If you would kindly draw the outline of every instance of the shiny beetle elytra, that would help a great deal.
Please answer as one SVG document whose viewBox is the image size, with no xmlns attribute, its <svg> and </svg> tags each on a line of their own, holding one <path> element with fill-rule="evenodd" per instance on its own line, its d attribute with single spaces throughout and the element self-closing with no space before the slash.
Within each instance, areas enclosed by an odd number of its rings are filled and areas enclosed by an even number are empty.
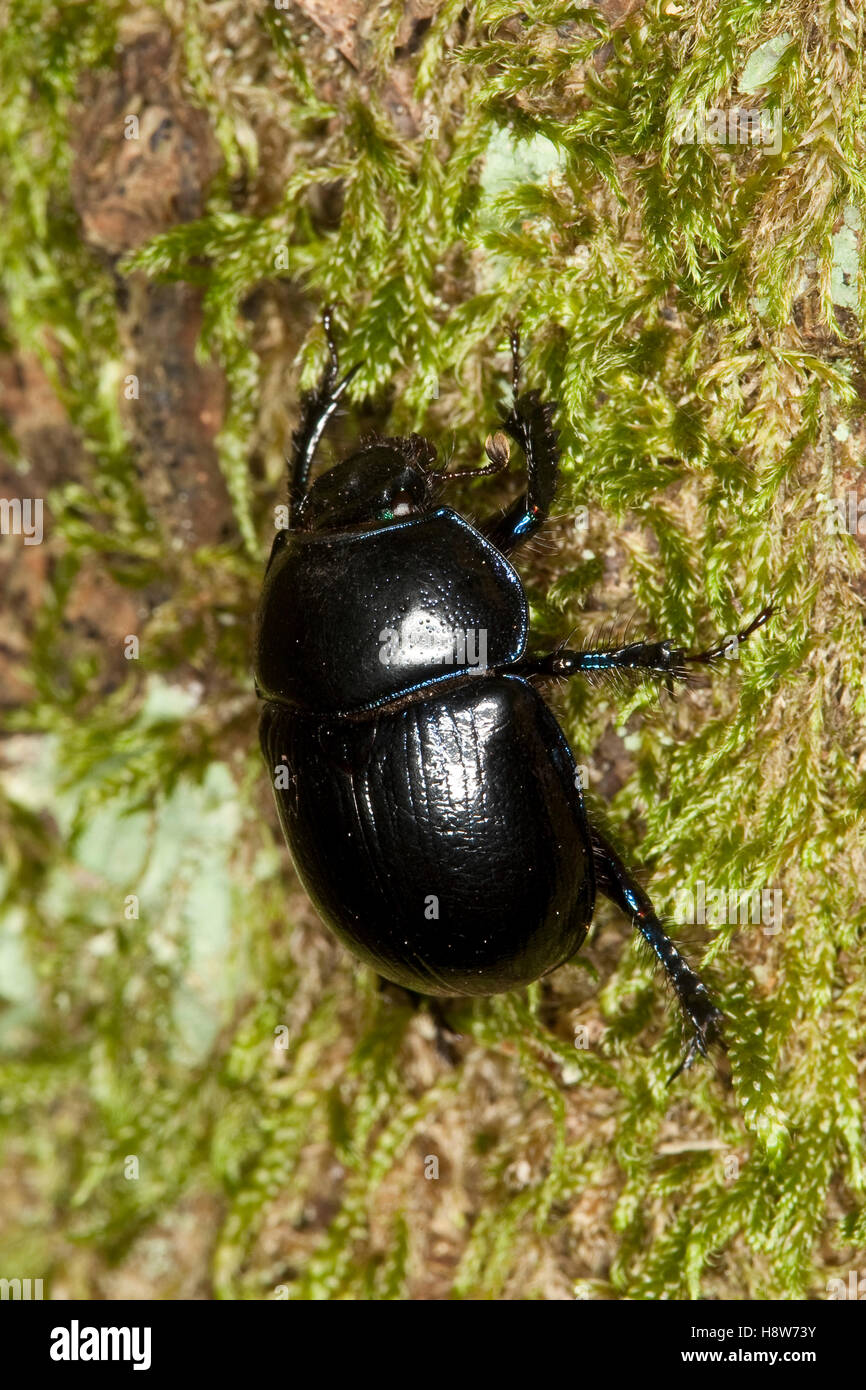
<svg viewBox="0 0 866 1390">
<path fill-rule="evenodd" d="M 275 538 L 265 577 L 255 639 L 256 690 L 263 701 L 261 745 L 275 785 L 279 818 L 301 880 L 323 920 L 352 952 L 390 981 L 426 995 L 489 995 L 527 985 L 569 959 L 586 938 L 598 890 L 616 904 L 651 945 L 672 983 L 691 1033 L 682 1068 L 716 1038 L 721 1018 L 704 985 L 667 936 L 649 898 L 587 814 L 575 760 L 560 726 L 532 681 L 619 668 L 651 673 L 668 682 L 685 678 L 691 664 L 715 662 L 725 647 L 689 655 L 669 641 L 528 655 L 528 605 L 510 556 L 541 527 L 553 502 L 559 463 L 553 404 L 520 389 L 517 334 L 512 334 L 513 396 L 500 430 L 486 440 L 487 465 L 474 471 L 444 472 L 430 443 L 420 436 L 372 439 L 311 483 L 311 469 L 320 437 L 357 367 L 340 379 L 329 310 L 324 323 L 331 360 L 318 389 L 305 397 L 290 457 L 289 524 Z M 496 472 L 508 463 L 508 435 L 526 457 L 527 489 L 505 512 L 475 527 L 437 499 L 452 478 Z M 743 641 L 770 616 L 767 608 L 736 637 Z"/>
</svg>

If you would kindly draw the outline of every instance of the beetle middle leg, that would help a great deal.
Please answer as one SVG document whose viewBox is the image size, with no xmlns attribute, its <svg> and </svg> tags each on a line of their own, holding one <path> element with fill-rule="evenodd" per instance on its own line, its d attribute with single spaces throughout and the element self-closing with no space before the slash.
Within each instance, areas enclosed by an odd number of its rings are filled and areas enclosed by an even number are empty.
<svg viewBox="0 0 866 1390">
<path fill-rule="evenodd" d="M 557 431 L 551 426 L 556 403 L 543 402 L 537 389 L 520 393 L 519 335 L 516 329 L 511 332 L 512 368 L 512 406 L 502 421 L 502 429 L 519 444 L 525 455 L 528 475 L 527 490 L 501 515 L 490 519 L 479 528 L 503 554 L 510 554 L 538 530 L 547 518 L 555 495 L 560 455 L 557 445 Z"/>
<path fill-rule="evenodd" d="M 773 604 L 766 607 L 742 630 L 718 644 L 701 652 L 689 653 L 670 642 L 634 642 L 621 646 L 579 651 L 562 648 L 546 655 L 525 657 L 512 668 L 516 675 L 543 675 L 566 678 L 579 673 L 590 674 L 615 670 L 633 670 L 667 678 L 670 687 L 676 679 L 682 681 L 688 679 L 690 664 L 712 665 L 747 639 L 773 615 Z"/>
<path fill-rule="evenodd" d="M 660 960 L 675 991 L 683 1013 L 693 1030 L 690 1042 L 682 1061 L 669 1080 L 690 1066 L 698 1054 L 705 1056 L 708 1044 L 718 1040 L 718 1029 L 724 1015 L 713 1003 L 702 980 L 690 967 L 667 935 L 650 899 L 610 844 L 595 828 L 591 828 L 597 888 L 628 916 Z"/>
</svg>

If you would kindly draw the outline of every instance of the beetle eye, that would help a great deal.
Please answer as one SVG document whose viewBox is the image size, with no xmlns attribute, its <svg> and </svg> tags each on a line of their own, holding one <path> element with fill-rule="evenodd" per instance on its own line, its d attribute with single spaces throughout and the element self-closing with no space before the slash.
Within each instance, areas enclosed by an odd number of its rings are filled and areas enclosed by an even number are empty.
<svg viewBox="0 0 866 1390">
<path fill-rule="evenodd" d="M 402 490 L 394 495 L 390 505 L 377 514 L 377 519 L 381 521 L 388 521 L 408 516 L 414 513 L 416 509 L 412 496 L 408 491 Z"/>
<path fill-rule="evenodd" d="M 413 500 L 410 494 L 404 490 L 395 495 L 392 516 L 397 517 L 405 516 L 411 514 L 414 509 Z"/>
</svg>

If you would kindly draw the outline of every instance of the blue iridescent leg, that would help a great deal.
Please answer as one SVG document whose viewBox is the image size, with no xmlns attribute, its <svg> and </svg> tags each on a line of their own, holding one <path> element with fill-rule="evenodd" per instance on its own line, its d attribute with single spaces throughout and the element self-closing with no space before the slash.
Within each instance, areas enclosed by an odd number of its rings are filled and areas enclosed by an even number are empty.
<svg viewBox="0 0 866 1390">
<path fill-rule="evenodd" d="M 562 648 L 544 655 L 526 657 L 510 669 L 516 674 L 566 678 L 579 673 L 590 675 L 615 670 L 630 670 L 666 677 L 669 685 L 675 680 L 686 680 L 690 673 L 690 666 L 695 664 L 712 665 L 728 654 L 731 648 L 747 639 L 773 615 L 773 605 L 767 605 L 753 621 L 735 635 L 708 649 L 695 653 L 689 653 L 670 642 L 634 642 L 621 646 L 579 651 Z"/>
</svg>

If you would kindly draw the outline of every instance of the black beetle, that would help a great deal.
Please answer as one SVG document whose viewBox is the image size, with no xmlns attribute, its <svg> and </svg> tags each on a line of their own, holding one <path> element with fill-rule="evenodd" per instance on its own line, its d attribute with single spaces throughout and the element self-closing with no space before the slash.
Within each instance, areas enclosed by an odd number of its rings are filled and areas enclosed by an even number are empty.
<svg viewBox="0 0 866 1390">
<path fill-rule="evenodd" d="M 323 320 L 331 360 L 318 389 L 305 397 L 290 457 L 289 524 L 275 538 L 265 577 L 255 639 L 256 687 L 264 702 L 259 737 L 274 779 L 279 817 L 300 878 L 325 923 L 352 952 L 390 981 L 427 996 L 488 995 L 528 985 L 569 959 L 584 942 L 599 890 L 628 915 L 662 962 L 692 1030 L 684 1067 L 716 1037 L 721 1018 L 704 985 L 667 936 L 649 898 L 587 814 L 576 764 L 565 735 L 531 679 L 621 668 L 655 674 L 669 683 L 686 677 L 690 664 L 715 662 L 725 645 L 689 655 L 668 641 L 527 655 L 528 605 L 520 579 L 508 557 L 543 525 L 554 497 L 559 461 L 553 410 L 534 390 L 520 394 L 518 335 L 512 333 L 513 397 L 500 432 L 487 438 L 487 466 L 450 473 L 438 468 L 435 448 L 423 437 L 373 438 L 311 483 L 310 471 L 320 437 L 357 367 L 341 379 L 328 309 Z M 508 462 L 508 435 L 526 456 L 527 490 L 510 508 L 476 527 L 437 500 L 451 479 L 495 472 Z M 767 609 L 736 637 L 742 641 L 769 617 Z"/>
</svg>

